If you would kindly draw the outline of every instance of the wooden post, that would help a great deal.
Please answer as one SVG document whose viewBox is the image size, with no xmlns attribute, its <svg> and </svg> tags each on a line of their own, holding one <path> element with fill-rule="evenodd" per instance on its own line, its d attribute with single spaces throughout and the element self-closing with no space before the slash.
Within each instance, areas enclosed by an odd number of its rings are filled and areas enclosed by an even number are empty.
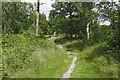
<svg viewBox="0 0 120 80">
<path fill-rule="evenodd" d="M 38 30 L 39 18 L 39 0 L 37 0 L 37 12 L 36 25 L 36 35 L 38 35 Z"/>
</svg>

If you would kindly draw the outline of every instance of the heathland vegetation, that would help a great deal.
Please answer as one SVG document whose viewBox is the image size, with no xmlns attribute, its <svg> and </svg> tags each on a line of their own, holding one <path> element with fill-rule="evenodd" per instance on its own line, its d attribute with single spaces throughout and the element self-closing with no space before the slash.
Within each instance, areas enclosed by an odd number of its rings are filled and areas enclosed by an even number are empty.
<svg viewBox="0 0 120 80">
<path fill-rule="evenodd" d="M 79 59 L 76 63 L 76 65 L 71 75 L 71 78 L 117 78 L 119 77 L 120 47 L 120 13 L 119 6 L 113 2 L 101 2 L 97 4 L 93 2 L 56 2 L 52 4 L 53 10 L 51 10 L 49 16 L 49 20 L 46 19 L 46 15 L 40 13 L 39 18 L 39 28 L 38 35 L 35 34 L 36 28 L 36 24 L 37 10 L 35 6 L 36 4 L 17 2 L 7 2 L 2 4 L 2 59 L 2 74 L 4 78 L 57 78 L 61 78 L 63 74 L 67 71 L 70 66 L 72 59 L 68 57 L 67 53 L 59 48 L 57 44 L 61 44 L 65 50 L 76 54 Z M 101 20 L 110 22 L 110 25 L 100 25 Z M 54 40 L 53 37 L 51 37 L 54 36 Z M 48 39 L 51 38 L 51 40 Z"/>
</svg>

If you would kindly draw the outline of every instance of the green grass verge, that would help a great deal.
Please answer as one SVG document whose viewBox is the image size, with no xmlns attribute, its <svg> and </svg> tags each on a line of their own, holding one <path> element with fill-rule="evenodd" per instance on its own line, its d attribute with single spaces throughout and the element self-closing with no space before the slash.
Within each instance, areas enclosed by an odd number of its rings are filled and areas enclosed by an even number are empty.
<svg viewBox="0 0 120 80">
<path fill-rule="evenodd" d="M 100 44 L 98 44 L 95 46 L 89 47 L 83 50 L 84 51 L 76 52 L 78 55 L 78 56 L 80 59 L 76 64 L 76 66 L 71 76 L 73 78 L 77 78 L 75 77 L 80 78 L 118 78 L 118 66 L 117 62 L 111 55 L 107 54 L 101 54 L 96 51 L 96 48 L 100 47 L 98 45 Z"/>
<path fill-rule="evenodd" d="M 72 59 L 68 58 L 67 54 L 58 47 L 53 41 L 49 41 L 48 39 L 39 37 L 40 36 L 28 35 L 13 34 L 9 35 L 4 35 L 3 38 L 3 64 L 3 74 L 4 78 L 38 78 L 58 78 L 62 77 L 62 76 L 68 69 L 72 61 Z"/>
<path fill-rule="evenodd" d="M 39 49 L 34 52 L 32 57 L 31 58 L 31 63 L 30 63 L 28 68 L 22 71 L 18 71 L 16 75 L 16 73 L 11 75 L 13 76 L 12 77 L 27 78 L 58 78 L 62 77 L 62 76 L 68 69 L 71 63 L 72 59 L 69 59 L 67 55 L 66 56 L 65 52 L 61 51 L 60 49 L 50 48 L 37 48 Z"/>
<path fill-rule="evenodd" d="M 114 54 L 113 53 L 109 54 L 104 54 L 104 50 L 106 50 L 101 46 L 100 42 L 99 44 L 91 45 L 90 44 L 90 43 L 85 41 L 79 40 L 70 39 L 64 38 L 59 38 L 55 40 L 56 43 L 61 42 L 62 46 L 67 50 L 68 50 L 77 54 L 77 56 L 80 60 L 79 59 L 76 63 L 76 65 L 74 69 L 72 75 L 71 73 L 71 78 L 118 78 L 118 62 L 113 56 Z"/>
<path fill-rule="evenodd" d="M 30 63 L 28 63 L 25 65 L 24 66 L 21 70 L 19 69 L 11 74 L 10 73 L 9 77 L 16 78 L 58 78 L 62 77 L 62 76 L 68 69 L 72 61 L 72 59 L 71 59 L 67 56 L 66 52 L 63 51 L 57 47 L 56 43 L 55 45 L 53 41 L 46 40 L 45 39 L 43 44 L 46 44 L 45 48 L 44 46 L 40 46 L 39 44 L 39 46 L 32 54 L 29 58 L 30 58 Z M 8 71 L 12 71 L 8 69 L 10 68 L 7 69 L 8 73 L 10 72 Z"/>
</svg>

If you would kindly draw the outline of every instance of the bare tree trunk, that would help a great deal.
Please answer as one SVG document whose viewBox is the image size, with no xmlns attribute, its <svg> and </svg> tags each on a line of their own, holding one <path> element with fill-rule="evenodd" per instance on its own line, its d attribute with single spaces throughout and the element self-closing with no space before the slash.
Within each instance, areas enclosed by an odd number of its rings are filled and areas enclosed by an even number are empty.
<svg viewBox="0 0 120 80">
<path fill-rule="evenodd" d="M 89 24 L 91 23 L 90 21 L 87 25 L 86 31 L 87 33 L 87 40 L 91 39 L 90 38 L 89 33 Z"/>
<path fill-rule="evenodd" d="M 89 27 L 88 25 L 86 31 L 87 29 L 87 40 L 89 40 Z"/>
<path fill-rule="evenodd" d="M 56 32 L 54 32 L 54 37 L 56 34 Z"/>
<path fill-rule="evenodd" d="M 38 30 L 39 18 L 39 0 L 37 0 L 37 13 L 36 26 L 36 35 L 38 35 Z"/>
</svg>

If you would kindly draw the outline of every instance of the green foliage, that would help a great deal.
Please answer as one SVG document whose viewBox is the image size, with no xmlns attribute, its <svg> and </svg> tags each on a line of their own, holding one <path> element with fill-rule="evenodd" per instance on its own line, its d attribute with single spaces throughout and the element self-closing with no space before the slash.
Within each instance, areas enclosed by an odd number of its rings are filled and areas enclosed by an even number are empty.
<svg viewBox="0 0 120 80">
<path fill-rule="evenodd" d="M 31 51 L 34 50 L 33 46 L 31 45 L 30 47 L 30 43 L 28 46 L 28 44 L 31 40 L 26 38 L 25 39 L 23 35 L 15 35 L 11 34 L 13 35 L 4 35 L 3 38 L 3 54 L 5 58 L 3 58 L 3 61 L 6 63 L 3 63 L 10 67 L 15 68 L 22 67 L 23 65 L 22 64 L 27 60 L 29 59 L 27 59 L 30 54 Z"/>
<path fill-rule="evenodd" d="M 14 2 L 16 3 L 12 2 L 6 2 L 8 3 L 4 2 L 6 3 L 2 3 L 2 7 L 3 13 L 2 22 L 3 26 L 2 24 L 3 31 L 6 31 L 8 33 L 20 33 L 18 32 L 22 29 L 27 30 L 30 25 L 34 22 L 34 20 L 35 16 L 33 19 L 32 15 L 33 17 L 32 11 L 33 13 L 33 5 L 30 3 Z"/>
<path fill-rule="evenodd" d="M 117 7 L 113 1 L 113 3 L 107 2 L 100 3 L 95 6 L 93 3 L 87 3 L 80 2 L 76 3 L 72 2 L 63 2 L 59 3 L 55 3 L 51 6 L 55 9 L 50 11 L 50 16 L 49 16 L 51 24 L 50 28 L 56 25 L 58 26 L 53 28 L 56 29 L 54 28 L 58 29 L 61 34 L 65 34 L 66 36 L 70 35 L 70 37 L 77 37 L 78 39 L 82 39 L 83 42 L 84 40 L 84 44 L 82 44 L 83 46 L 86 45 L 98 43 L 102 43 L 102 46 L 105 46 L 100 48 L 102 48 L 101 51 L 105 49 L 104 53 L 114 53 L 117 55 L 113 55 L 117 57 L 120 55 L 118 55 L 120 47 L 119 43 L 120 39 L 119 37 L 120 33 L 119 28 L 120 30 L 119 24 L 120 26 L 120 18 L 119 20 L 120 14 L 120 10 L 117 10 L 113 7 Z M 105 25 L 99 25 L 99 19 L 102 19 L 110 21 L 111 24 L 109 26 Z M 87 35 L 86 30 L 87 25 L 90 21 L 91 22 L 89 26 L 90 34 L 90 38 L 89 43 L 86 39 Z M 98 12 L 91 10 L 94 8 L 96 8 Z M 74 46 L 79 46 L 77 45 L 71 45 L 67 47 Z M 58 22 L 55 20 L 59 19 Z M 53 23 L 54 21 L 54 25 Z"/>
<path fill-rule="evenodd" d="M 14 70 L 21 69 L 26 65 L 27 65 L 27 63 L 31 62 L 30 56 L 32 56 L 32 54 L 31 53 L 37 49 L 35 48 L 38 48 L 40 44 L 41 48 L 42 46 L 45 47 L 47 43 L 46 44 L 44 40 L 45 38 L 46 37 L 42 38 L 41 39 L 41 35 L 36 37 L 32 30 L 32 28 L 29 29 L 31 30 L 29 30 L 25 33 L 23 34 L 25 35 L 17 34 L 10 34 L 8 35 L 7 33 L 3 33 L 2 39 L 3 37 L 2 44 L 2 51 L 3 57 L 2 55 L 3 59 L 2 57 L 3 61 L 3 68 L 5 71 L 3 72 L 7 71 L 5 70 L 10 68 L 12 73 L 12 70 L 14 73 Z"/>
<path fill-rule="evenodd" d="M 51 26 L 50 26 L 54 32 L 56 30 L 57 32 L 65 34 L 66 36 L 69 35 L 72 37 L 74 35 L 79 38 L 84 38 L 86 35 L 86 30 L 87 24 L 91 21 L 92 23 L 94 19 L 96 14 L 93 10 L 92 12 L 92 7 L 93 9 L 94 5 L 93 3 L 84 3 L 68 2 L 60 2 L 62 3 L 57 2 L 59 3 L 55 3 L 52 5 L 53 7 L 55 9 L 50 11 L 49 19 Z"/>
<path fill-rule="evenodd" d="M 3 76 L 9 78 L 7 77 L 12 77 L 29 78 L 43 78 L 50 77 L 54 78 L 58 77 L 58 78 L 62 76 L 63 73 L 67 70 L 70 65 L 70 63 L 72 59 L 68 59 L 67 55 L 63 54 L 65 53 L 59 49 L 52 41 L 48 41 L 48 40 L 40 36 L 36 36 L 31 32 L 35 31 L 33 26 L 31 26 L 28 31 L 21 35 L 22 34 L 10 34 L 12 35 L 5 34 L 3 33 L 2 51 L 3 63 Z"/>
<path fill-rule="evenodd" d="M 57 43 L 59 43 L 60 41 L 61 45 L 65 48 L 64 49 L 77 54 L 77 56 L 79 59 L 76 63 L 76 67 L 74 69 L 73 73 L 71 74 L 71 78 L 117 78 L 118 76 L 118 66 L 119 64 L 118 59 L 116 53 L 110 52 L 108 51 L 113 51 L 111 46 L 110 46 L 108 42 L 103 42 L 97 43 L 93 45 L 92 43 L 92 46 L 90 42 L 77 39 L 63 38 L 61 37 L 54 41 Z"/>
<path fill-rule="evenodd" d="M 107 44 L 106 47 L 109 47 L 107 52 L 109 52 L 109 53 L 115 53 L 116 55 L 117 59 L 119 55 L 119 49 L 120 49 L 119 41 L 120 39 L 119 39 L 119 33 L 120 33 L 120 31 L 119 31 L 119 25 L 120 23 L 119 23 L 120 19 L 117 18 L 120 17 L 120 10 L 116 10 L 114 7 L 117 7 L 118 5 L 115 5 L 115 3 L 114 2 L 110 3 L 110 2 L 101 3 L 97 5 L 99 12 L 104 13 L 104 14 L 100 14 L 102 16 L 102 18 L 104 18 L 105 20 L 109 20 L 111 23 L 109 26 L 101 26 L 101 28 L 102 30 L 100 31 L 100 29 L 98 28 L 99 31 L 101 32 L 99 33 L 99 35 L 103 36 L 101 37 L 101 39 L 99 40 L 99 43 L 100 41 L 105 41 Z M 108 5 L 108 4 L 110 4 Z M 103 8 L 103 9 L 102 9 Z M 103 28 L 103 29 L 102 28 Z"/>
<path fill-rule="evenodd" d="M 53 34 L 54 32 L 59 33 L 63 35 L 65 34 L 66 37 L 56 40 L 56 42 L 62 41 L 62 43 L 65 47 L 67 49 L 72 51 L 77 50 L 79 53 L 79 51 L 83 51 L 87 46 L 92 46 L 90 45 L 98 44 L 97 46 L 95 45 L 94 49 L 90 50 L 90 52 L 82 52 L 86 54 L 86 55 L 79 54 L 83 60 L 82 61 L 84 62 L 78 62 L 81 64 L 86 62 L 85 66 L 90 66 L 91 70 L 93 69 L 92 65 L 88 63 L 87 58 L 88 60 L 95 59 L 92 61 L 98 60 L 97 64 L 99 65 L 97 72 L 98 71 L 103 70 L 108 67 L 103 68 L 102 66 L 104 63 L 100 65 L 99 62 L 101 62 L 105 60 L 105 65 L 111 67 L 115 67 L 116 69 L 116 66 L 111 66 L 111 64 L 109 60 L 115 60 L 113 61 L 119 60 L 120 56 L 120 36 L 119 38 L 120 32 L 120 10 L 113 10 L 113 7 L 118 7 L 114 5 L 116 3 L 111 3 L 107 2 L 103 3 L 100 3 L 95 6 L 94 3 L 78 2 L 79 3 L 71 2 L 62 2 L 54 3 L 52 6 L 54 9 L 50 11 L 49 20 L 47 22 L 45 14 L 40 14 L 39 29 L 39 34 L 37 37 L 35 33 L 36 29 L 35 25 L 36 19 L 36 10 L 33 5 L 34 4 L 28 3 L 24 3 L 18 2 L 14 3 L 8 2 L 10 3 L 3 3 L 2 6 L 3 11 L 2 24 L 3 33 L 2 35 L 3 39 L 2 41 L 3 67 L 3 74 L 4 76 L 8 76 L 7 72 L 14 72 L 18 70 L 16 69 L 21 69 L 30 63 L 32 64 L 30 65 L 36 65 L 37 67 L 33 66 L 32 68 L 35 68 L 33 73 L 38 73 L 43 71 L 45 68 L 49 68 L 46 70 L 50 72 L 51 73 L 44 73 L 48 76 L 55 70 L 53 64 L 49 67 L 47 66 L 53 63 L 58 67 L 56 61 L 60 61 L 55 58 L 62 55 L 58 55 L 60 51 L 60 50 L 57 49 L 56 45 L 48 41 L 46 41 L 44 35 L 49 34 Z M 41 48 L 39 52 L 44 54 L 38 54 L 43 57 L 43 55 L 46 61 L 47 59 L 51 61 L 50 63 L 44 63 L 39 59 L 31 59 L 32 54 L 37 48 Z M 111 24 L 109 26 L 103 25 L 99 25 L 99 19 L 109 20 Z M 89 29 L 90 27 L 90 39 L 89 41 L 86 39 L 87 35 L 86 29 L 89 22 L 90 22 Z M 108 72 L 105 70 L 104 72 L 100 71 L 103 73 L 109 74 L 104 76 L 111 76 L 111 74 L 114 78 L 113 73 L 114 73 L 116 78 L 116 72 Z M 59 66 L 61 66 L 63 60 L 60 59 L 63 59 L 67 57 L 63 56 L 61 57 L 63 58 L 59 58 L 61 63 L 60 64 Z M 42 65 L 40 64 L 44 64 L 44 67 L 42 71 L 38 68 Z M 97 8 L 98 13 L 92 9 Z M 48 55 L 52 56 L 54 57 L 49 58 Z M 78 70 L 82 69 L 84 67 L 80 67 Z M 41 62 L 42 63 L 40 63 L 34 60 L 37 60 Z M 50 68 L 52 68 L 52 71 L 50 71 Z M 82 75 L 83 78 L 86 75 Z M 96 56 L 98 57 L 97 60 L 96 58 L 95 60 Z M 78 73 L 80 72 L 76 72 L 74 73 Z M 77 38 L 77 41 L 73 41 L 76 40 Z M 96 66 L 96 64 L 93 65 Z M 87 55 L 90 54 L 92 55 Z M 33 56 L 36 57 L 38 56 Z M 58 72 L 60 71 L 59 69 Z"/>
<path fill-rule="evenodd" d="M 49 23 L 46 19 L 46 15 L 44 14 L 40 14 L 39 27 L 39 31 L 40 35 L 41 33 L 45 34 L 45 35 L 49 33 L 49 24 L 47 23 Z"/>
<path fill-rule="evenodd" d="M 36 50 L 39 46 L 44 47 L 49 47 L 48 43 L 46 43 L 45 39 L 44 34 L 47 34 L 47 27 L 49 26 L 47 21 L 46 18 L 45 14 L 40 14 L 39 29 L 39 34 L 37 37 L 35 33 L 36 32 L 36 28 L 35 24 L 36 18 L 36 9 L 34 5 L 30 3 L 25 3 L 19 2 L 13 3 L 15 2 L 6 2 L 8 3 L 3 3 L 2 6 L 3 13 L 2 18 L 2 30 L 3 28 L 2 35 L 2 39 L 3 37 L 2 43 L 3 47 L 2 45 L 3 63 L 3 75 L 4 77 L 9 75 L 11 73 L 23 68 L 31 62 L 30 56 L 32 56 L 32 52 Z M 6 73 L 10 73 L 8 74 Z"/>
<path fill-rule="evenodd" d="M 81 59 L 76 63 L 76 66 L 74 70 L 72 76 L 71 74 L 71 78 L 76 78 L 74 77 L 81 78 L 118 78 L 118 60 L 117 60 L 113 57 L 114 53 L 109 54 L 105 54 L 105 51 L 103 50 L 107 50 L 105 46 L 102 45 L 104 44 L 97 44 L 93 46 L 87 47 L 83 50 L 81 52 L 77 51 L 73 51 L 76 53 L 78 53 L 78 57 Z"/>
<path fill-rule="evenodd" d="M 17 74 L 14 74 L 14 72 L 11 76 L 23 78 L 47 78 L 45 77 L 50 78 L 59 78 L 63 75 L 62 74 L 66 73 L 64 72 L 67 71 L 71 63 L 72 59 L 69 59 L 67 55 L 68 54 L 66 54 L 61 50 L 51 41 L 49 41 L 45 40 L 44 45 L 46 42 L 46 46 L 42 47 L 41 46 L 33 52 L 31 58 L 30 56 L 31 60 L 31 63 L 29 63 L 29 67 L 23 71 L 21 71 L 19 72 L 18 70 Z M 17 75 L 18 74 L 20 75 Z"/>
</svg>

